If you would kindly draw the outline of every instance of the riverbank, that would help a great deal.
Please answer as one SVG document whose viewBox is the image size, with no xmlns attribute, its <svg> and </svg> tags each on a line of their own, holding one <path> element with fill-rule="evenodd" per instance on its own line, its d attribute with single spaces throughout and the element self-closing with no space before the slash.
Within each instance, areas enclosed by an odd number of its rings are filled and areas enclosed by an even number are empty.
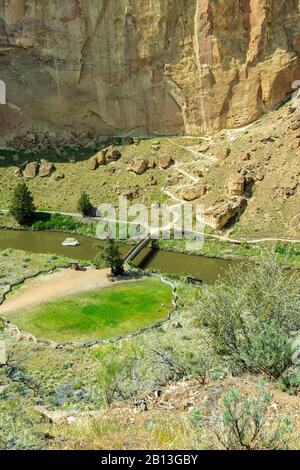
<svg viewBox="0 0 300 470">
<path fill-rule="evenodd" d="M 218 238 L 209 233 L 204 236 L 204 246 L 200 249 L 194 250 L 186 244 L 186 240 L 158 240 L 156 244 L 157 249 L 168 252 L 232 261 L 242 261 L 250 258 L 255 261 L 271 252 L 276 254 L 278 261 L 290 266 L 296 267 L 300 266 L 300 243 L 294 240 L 269 239 L 255 240 L 227 240 L 221 237 Z M 87 218 L 82 217 L 78 214 L 72 214 L 63 213 L 59 214 L 41 213 L 43 215 L 40 220 L 35 221 L 30 227 L 20 227 L 8 213 L 0 213 L 0 229 L 4 230 L 45 232 L 60 233 L 76 235 L 81 235 L 101 243 L 96 236 L 97 219 Z M 126 252 L 126 246 L 135 244 L 133 240 L 122 240 L 121 244 Z"/>
</svg>

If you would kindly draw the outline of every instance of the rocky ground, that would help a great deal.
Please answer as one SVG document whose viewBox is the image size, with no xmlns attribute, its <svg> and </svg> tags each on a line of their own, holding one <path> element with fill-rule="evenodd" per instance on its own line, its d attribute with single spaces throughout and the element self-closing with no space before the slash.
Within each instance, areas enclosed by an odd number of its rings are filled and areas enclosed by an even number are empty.
<svg viewBox="0 0 300 470">
<path fill-rule="evenodd" d="M 64 412 L 52 412 L 45 409 L 39 409 L 53 424 L 50 433 L 52 438 L 49 442 L 50 448 L 57 449 L 96 450 L 103 449 L 111 450 L 122 449 L 223 449 L 222 445 L 214 433 L 212 424 L 206 432 L 202 433 L 194 427 L 201 415 L 203 420 L 212 423 L 217 413 L 222 407 L 222 397 L 232 388 L 239 390 L 243 396 L 249 398 L 255 396 L 261 379 L 248 376 L 244 376 L 237 378 L 232 377 L 209 381 L 204 385 L 200 385 L 198 381 L 187 380 L 169 385 L 159 397 L 154 393 L 147 395 L 139 400 L 118 403 L 109 409 L 101 412 L 72 413 Z M 269 409 L 270 420 L 275 420 L 277 415 L 292 414 L 297 424 L 299 420 L 300 409 L 298 397 L 293 397 L 281 392 L 269 383 L 268 390 L 272 397 Z M 292 448 L 298 448 L 298 424 L 290 436 L 290 444 Z"/>
</svg>

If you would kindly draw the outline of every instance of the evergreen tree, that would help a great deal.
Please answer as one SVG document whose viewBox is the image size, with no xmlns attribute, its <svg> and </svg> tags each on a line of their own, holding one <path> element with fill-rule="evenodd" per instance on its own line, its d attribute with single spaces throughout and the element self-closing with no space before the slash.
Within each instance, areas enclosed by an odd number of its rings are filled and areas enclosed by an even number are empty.
<svg viewBox="0 0 300 470">
<path fill-rule="evenodd" d="M 90 199 L 87 193 L 86 192 L 82 192 L 77 204 L 77 210 L 84 216 L 89 216 L 92 214 L 93 208 L 92 203 L 91 205 Z"/>
<path fill-rule="evenodd" d="M 25 225 L 29 223 L 33 219 L 35 208 L 33 197 L 25 182 L 23 182 L 18 184 L 14 191 L 13 199 L 10 208 L 10 213 L 20 225 Z"/>
<path fill-rule="evenodd" d="M 103 260 L 110 266 L 112 274 L 117 276 L 123 274 L 124 270 L 124 264 L 123 259 L 118 246 L 114 239 L 110 238 L 108 238 L 106 242 L 106 246 L 105 246 L 103 255 L 102 256 Z"/>
</svg>

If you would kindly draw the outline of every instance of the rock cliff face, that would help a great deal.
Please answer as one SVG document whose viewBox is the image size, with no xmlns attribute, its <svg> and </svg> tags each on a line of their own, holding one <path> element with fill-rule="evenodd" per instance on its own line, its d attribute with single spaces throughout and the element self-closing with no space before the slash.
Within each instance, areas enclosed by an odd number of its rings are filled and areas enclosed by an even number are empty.
<svg viewBox="0 0 300 470">
<path fill-rule="evenodd" d="M 263 112 L 270 109 L 290 92 L 294 81 L 300 79 L 300 0 L 0 0 L 0 79 L 6 82 L 8 104 L 0 106 L 1 134 L 23 129 L 91 129 L 99 134 L 145 134 L 149 133 L 172 134 L 183 132 L 190 134 L 211 133 L 220 128 L 241 126 L 255 119 Z"/>
</svg>

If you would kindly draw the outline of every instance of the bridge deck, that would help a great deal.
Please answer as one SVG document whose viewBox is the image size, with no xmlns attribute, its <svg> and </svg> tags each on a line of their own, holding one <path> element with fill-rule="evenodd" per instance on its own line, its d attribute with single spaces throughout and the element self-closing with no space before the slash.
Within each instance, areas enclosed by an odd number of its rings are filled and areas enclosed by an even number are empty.
<svg viewBox="0 0 300 470">
<path fill-rule="evenodd" d="M 152 234 L 149 234 L 146 238 L 139 241 L 127 254 L 124 258 L 124 263 L 127 263 L 133 260 L 152 239 Z"/>
</svg>

